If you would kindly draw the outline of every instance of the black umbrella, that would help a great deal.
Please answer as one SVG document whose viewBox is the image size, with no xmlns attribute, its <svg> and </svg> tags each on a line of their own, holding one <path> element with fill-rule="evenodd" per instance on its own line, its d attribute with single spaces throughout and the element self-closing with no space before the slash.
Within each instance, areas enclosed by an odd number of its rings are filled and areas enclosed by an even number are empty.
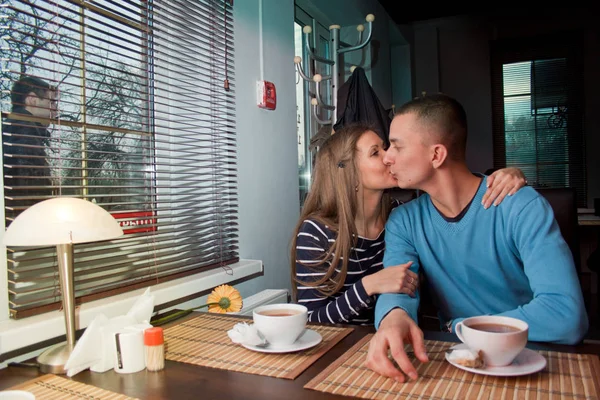
<svg viewBox="0 0 600 400">
<path fill-rule="evenodd" d="M 369 83 L 363 68 L 357 67 L 347 81 L 338 89 L 337 121 L 334 127 L 334 131 L 339 129 L 345 125 L 354 122 L 361 122 L 371 124 L 376 132 L 383 140 L 387 147 L 389 140 L 389 128 L 391 121 L 390 111 L 385 109 L 382 105 L 373 89 Z"/>
</svg>

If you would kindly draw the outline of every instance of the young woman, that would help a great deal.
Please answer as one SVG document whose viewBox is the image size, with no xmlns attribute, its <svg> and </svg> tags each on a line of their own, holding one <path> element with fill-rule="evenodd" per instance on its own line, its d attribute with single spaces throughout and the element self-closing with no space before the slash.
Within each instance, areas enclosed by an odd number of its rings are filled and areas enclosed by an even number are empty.
<svg viewBox="0 0 600 400">
<path fill-rule="evenodd" d="M 368 126 L 363 124 L 352 124 L 344 127 L 328 138 L 319 151 L 316 159 L 311 190 L 307 197 L 297 225 L 291 247 L 292 273 L 295 301 L 309 308 L 309 321 L 331 323 L 372 324 L 376 295 L 383 293 L 404 293 L 413 296 L 419 283 L 417 276 L 406 265 L 382 269 L 383 254 L 385 247 L 384 226 L 391 209 L 400 204 L 397 200 L 392 200 L 386 189 L 397 187 L 396 181 L 383 161 L 385 152 L 383 140 Z M 507 194 L 511 195 L 527 183 L 520 169 L 506 168 L 495 172 L 484 201 L 484 207 L 500 203 Z"/>
</svg>

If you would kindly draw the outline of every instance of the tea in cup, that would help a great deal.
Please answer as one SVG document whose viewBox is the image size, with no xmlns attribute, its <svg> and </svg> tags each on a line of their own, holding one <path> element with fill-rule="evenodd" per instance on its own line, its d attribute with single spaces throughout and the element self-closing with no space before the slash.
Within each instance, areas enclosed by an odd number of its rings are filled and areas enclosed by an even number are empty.
<svg viewBox="0 0 600 400">
<path fill-rule="evenodd" d="M 253 310 L 253 319 L 254 325 L 259 333 L 264 337 L 271 347 L 284 347 L 292 345 L 305 331 L 308 315 L 308 308 L 302 305 L 290 303 L 281 303 L 279 304 L 272 304 L 259 307 Z"/>
<path fill-rule="evenodd" d="M 521 320 L 515 318 L 500 316 L 479 316 L 464 319 L 455 325 L 455 332 L 459 339 L 475 352 L 481 350 L 484 362 L 489 366 L 506 366 L 512 363 L 515 358 L 526 346 L 528 339 L 528 324 Z"/>
</svg>

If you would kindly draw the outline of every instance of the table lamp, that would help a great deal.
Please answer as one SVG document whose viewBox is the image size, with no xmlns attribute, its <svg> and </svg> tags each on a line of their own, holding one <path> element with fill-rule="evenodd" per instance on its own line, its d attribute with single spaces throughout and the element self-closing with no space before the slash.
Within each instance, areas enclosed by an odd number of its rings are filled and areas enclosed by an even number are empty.
<svg viewBox="0 0 600 400">
<path fill-rule="evenodd" d="M 113 239 L 123 235 L 123 231 L 114 217 L 102 208 L 88 201 L 76 198 L 59 197 L 36 203 L 17 216 L 7 229 L 4 235 L 4 245 L 9 246 L 24 246 L 29 247 L 56 246 L 62 303 L 64 313 L 66 329 L 66 341 L 52 346 L 40 354 L 37 359 L 43 373 L 65 374 L 64 366 L 70 355 L 75 345 L 75 307 L 73 270 L 73 244 L 101 241 Z"/>
</svg>

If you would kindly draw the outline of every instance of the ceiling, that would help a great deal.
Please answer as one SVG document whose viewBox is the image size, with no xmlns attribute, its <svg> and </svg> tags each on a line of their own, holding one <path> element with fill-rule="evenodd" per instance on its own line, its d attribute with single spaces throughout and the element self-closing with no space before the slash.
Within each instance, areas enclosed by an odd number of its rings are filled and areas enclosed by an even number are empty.
<svg viewBox="0 0 600 400">
<path fill-rule="evenodd" d="M 570 19 L 593 18 L 597 18 L 599 14 L 596 10 L 589 7 L 581 7 L 577 8 L 567 7 L 551 8 L 553 7 L 531 9 L 527 8 L 513 9 L 502 7 L 490 7 L 486 9 L 480 6 L 469 7 L 463 6 L 450 6 L 446 7 L 442 6 L 434 5 L 430 2 L 422 1 L 418 4 L 414 4 L 410 6 L 400 7 L 397 0 L 377 0 L 393 20 L 398 24 L 408 24 L 433 19 L 457 16 L 485 16 L 497 19 L 507 18 L 516 19 L 529 19 L 534 18 L 566 20 Z"/>
<path fill-rule="evenodd" d="M 429 2 L 423 1 L 421 7 L 417 4 L 412 4 L 408 7 L 400 7 L 398 0 L 378 0 L 392 19 L 398 24 L 409 24 L 415 22 L 431 19 L 455 16 L 468 14 L 477 11 L 470 7 L 458 7 L 455 5 L 451 7 L 446 7 L 435 5 Z"/>
</svg>

